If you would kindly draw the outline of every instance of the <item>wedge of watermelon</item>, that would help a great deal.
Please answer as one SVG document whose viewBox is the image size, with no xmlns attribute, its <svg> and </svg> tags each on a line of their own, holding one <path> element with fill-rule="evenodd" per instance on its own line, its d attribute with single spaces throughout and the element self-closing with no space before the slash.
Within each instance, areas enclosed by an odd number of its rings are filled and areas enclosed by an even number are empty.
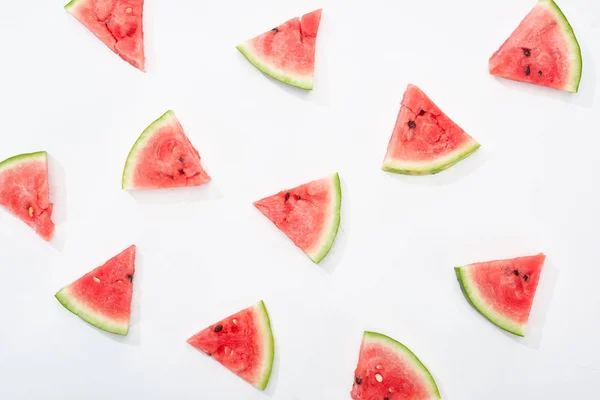
<svg viewBox="0 0 600 400">
<path fill-rule="evenodd" d="M 211 179 L 201 166 L 200 156 L 189 140 L 173 111 L 169 110 L 145 129 L 131 149 L 126 162 L 122 177 L 122 188 L 126 190 L 154 189 L 193 186 L 197 186 L 208 183 Z"/>
<path fill-rule="evenodd" d="M 274 195 L 255 202 L 254 206 L 268 218 L 317 264 L 329 253 L 338 231 L 340 220 L 340 210 L 342 196 L 339 175 L 337 174 L 301 185 L 292 189 L 282 191 Z"/>
<path fill-rule="evenodd" d="M 358 363 L 356 368 L 351 396 L 353 400 L 432 400 L 441 398 L 439 391 L 434 379 L 429 371 L 409 349 L 399 342 L 385 335 L 379 333 L 366 331 L 363 336 Z"/>
<path fill-rule="evenodd" d="M 70 311 L 92 325 L 102 330 L 121 335 L 127 335 L 129 330 L 135 258 L 136 246 L 131 246 L 105 263 L 59 291 L 55 296 L 62 305 Z"/>
<path fill-rule="evenodd" d="M 143 6 L 144 0 L 73 0 L 64 7 L 70 13 L 120 57 L 138 69 L 145 71 L 145 61 L 143 35 Z"/>
<path fill-rule="evenodd" d="M 484 316 L 497 326 L 509 332 L 519 336 L 525 336 L 527 324 L 545 258 L 545 254 L 538 255 L 505 260 L 477 263 L 455 268 L 456 274 L 464 294 L 469 303 Z"/>
<path fill-rule="evenodd" d="M 572 28 L 565 16 L 553 0 L 540 0 L 537 4 L 523 20 L 517 28 L 500 48 L 490 59 L 489 64 L 490 73 L 503 78 L 535 84 L 571 92 L 577 92 L 582 74 L 582 61 L 580 48 Z"/>
<path fill-rule="evenodd" d="M 32 228 L 44 239 L 50 241 L 54 232 L 54 224 L 51 219 L 53 205 L 49 201 L 48 166 L 47 152 L 43 151 L 34 153 L 17 155 L 0 163 L 0 204 Z"/>
<path fill-rule="evenodd" d="M 465 158 L 477 150 L 481 146 L 476 141 L 442 112 L 417 86 L 409 84 L 403 98 L 393 133 L 388 146 L 382 169 L 389 172 L 412 175 L 436 174 Z"/>
<path fill-rule="evenodd" d="M 238 45 L 237 49 L 257 68 L 264 73 L 284 83 L 304 89 L 313 90 L 316 39 L 320 23 L 322 10 L 320 9 L 304 15 L 300 18 L 296 17 L 273 29 L 255 38 Z"/>
<path fill-rule="evenodd" d="M 210 326 L 188 339 L 189 344 L 214 358 L 223 365 L 236 374 L 257 388 L 263 390 L 267 387 L 271 373 L 274 357 L 274 343 L 269 316 L 264 303 L 261 301 L 256 304 Z"/>
</svg>

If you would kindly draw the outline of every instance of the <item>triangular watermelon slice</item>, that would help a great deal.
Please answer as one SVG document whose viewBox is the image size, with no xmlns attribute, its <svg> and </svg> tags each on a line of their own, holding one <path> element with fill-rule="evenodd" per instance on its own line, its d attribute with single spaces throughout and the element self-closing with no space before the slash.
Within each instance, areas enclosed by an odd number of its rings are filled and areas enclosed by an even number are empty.
<svg viewBox="0 0 600 400">
<path fill-rule="evenodd" d="M 214 324 L 198 333 L 187 340 L 189 344 L 212 357 L 233 372 L 260 390 L 264 390 L 268 384 L 271 373 L 274 357 L 274 343 L 269 316 L 264 304 L 261 300 L 255 305 Z"/>
<path fill-rule="evenodd" d="M 391 400 L 395 399 L 410 400 L 432 400 L 441 398 L 438 388 L 430 372 L 415 355 L 406 346 L 387 336 L 379 333 L 366 331 L 363 336 L 358 363 L 355 372 L 354 381 L 351 393 L 352 400 Z"/>
<path fill-rule="evenodd" d="M 135 258 L 136 246 L 131 246 L 105 263 L 59 291 L 55 296 L 62 305 L 70 311 L 92 325 L 107 332 L 123 335 L 127 335 L 129 330 Z"/>
<path fill-rule="evenodd" d="M 304 15 L 300 18 L 296 17 L 273 29 L 255 38 L 238 45 L 237 49 L 257 68 L 264 73 L 284 83 L 304 89 L 309 90 L 313 89 L 316 41 L 322 10 L 320 9 Z"/>
<path fill-rule="evenodd" d="M 201 165 L 200 155 L 190 142 L 173 111 L 169 110 L 145 129 L 133 146 L 127 158 L 122 178 L 122 189 L 130 190 L 171 188 L 202 185 L 210 181 L 210 177 L 204 170 Z"/>
<path fill-rule="evenodd" d="M 301 185 L 292 189 L 282 191 L 274 195 L 255 202 L 254 206 L 268 218 L 317 264 L 329 253 L 338 231 L 340 220 L 340 209 L 342 196 L 339 175 L 337 174 Z"/>
<path fill-rule="evenodd" d="M 537 4 L 500 48 L 490 59 L 489 64 L 490 74 L 513 80 L 531 83 L 571 92 L 577 92 L 581 78 L 582 70 L 582 61 L 580 48 L 572 28 L 565 16 L 553 0 L 540 0 Z"/>
<path fill-rule="evenodd" d="M 537 255 L 505 260 L 477 263 L 455 268 L 456 274 L 466 298 L 479 312 L 497 326 L 509 332 L 519 336 L 524 336 L 538 283 L 546 255 L 539 254 Z"/>
<path fill-rule="evenodd" d="M 53 205 L 49 201 L 48 166 L 47 153 L 43 151 L 34 153 L 17 155 L 0 163 L 0 204 L 32 228 L 44 239 L 48 241 L 52 238 L 54 231 L 54 224 L 51 219 Z"/>
<path fill-rule="evenodd" d="M 404 94 L 400 109 L 392 136 L 389 142 L 386 156 L 383 165 L 383 171 L 413 175 L 436 174 L 470 155 L 479 148 L 480 144 L 449 118 L 415 85 L 409 84 Z"/>
<path fill-rule="evenodd" d="M 143 6 L 144 0 L 73 0 L 64 7 L 70 13 L 93 33 L 113 51 L 123 59 L 140 70 L 145 71 L 145 62 L 143 32 Z"/>
</svg>

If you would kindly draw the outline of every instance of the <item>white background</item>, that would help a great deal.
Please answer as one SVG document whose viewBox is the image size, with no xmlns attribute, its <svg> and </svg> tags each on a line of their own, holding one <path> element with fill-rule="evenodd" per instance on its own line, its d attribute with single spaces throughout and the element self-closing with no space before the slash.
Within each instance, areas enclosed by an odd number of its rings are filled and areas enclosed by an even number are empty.
<svg viewBox="0 0 600 400">
<path fill-rule="evenodd" d="M 118 58 L 62 8 L 60 0 L 3 1 L 0 17 L 0 108 L 2 116 L 0 159 L 24 152 L 48 150 L 57 232 L 50 245 L 5 211 L 0 213 L 0 399 L 258 399 L 297 400 L 348 399 L 363 329 L 384 332 L 409 346 L 430 368 L 445 400 L 593 399 L 600 389 L 600 265 L 598 228 L 600 221 L 598 99 L 600 4 L 592 0 L 560 1 L 582 46 L 584 69 L 579 95 L 496 79 L 487 73 L 487 60 L 536 2 L 532 1 L 409 1 L 145 0 L 147 74 L 141 73 Z M 435 177 L 396 176 L 379 170 L 405 88 L 409 81 L 418 85 L 452 118 L 483 145 L 476 154 Z M 454 277 L 453 265 L 541 252 L 548 256 L 532 315 L 529 338 L 522 340 L 502 332 L 468 306 Z M 167 109 L 174 109 L 214 180 L 206 187 L 132 194 L 119 190 L 124 159 L 140 132 Z M 338 170 L 344 187 L 340 233 L 330 255 L 317 267 L 251 205 L 252 201 Z M 190 334 L 263 298 L 271 315 L 276 345 L 276 363 L 267 393 L 260 392 L 185 343 Z M 131 330 L 125 339 L 96 330 L 67 311 L 53 297 L 53 293 L 133 243 L 138 246 Z M 295 16 L 324 7 L 317 45 L 315 91 L 310 93 L 288 87 L 260 74 L 233 46 Z"/>
</svg>

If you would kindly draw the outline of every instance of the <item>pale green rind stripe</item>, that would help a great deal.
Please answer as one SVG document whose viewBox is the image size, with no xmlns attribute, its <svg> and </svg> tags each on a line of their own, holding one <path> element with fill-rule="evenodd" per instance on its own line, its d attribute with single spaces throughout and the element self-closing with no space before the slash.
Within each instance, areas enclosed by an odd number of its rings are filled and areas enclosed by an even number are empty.
<svg viewBox="0 0 600 400">
<path fill-rule="evenodd" d="M 313 77 L 304 77 L 292 76 L 277 68 L 265 63 L 255 55 L 248 42 L 244 42 L 236 47 L 244 56 L 249 62 L 262 72 L 284 83 L 307 90 L 313 90 Z"/>
<path fill-rule="evenodd" d="M 538 5 L 543 4 L 549 8 L 549 9 L 561 24 L 563 32 L 568 42 L 571 53 L 570 55 L 571 61 L 571 66 L 572 70 L 568 85 L 563 88 L 563 90 L 576 93 L 578 90 L 582 73 L 582 61 L 581 50 L 577 39 L 571 25 L 564 14 L 558 6 L 553 0 L 539 0 Z"/>
<path fill-rule="evenodd" d="M 331 190 L 334 195 L 331 206 L 331 221 L 324 230 L 320 243 L 313 252 L 307 253 L 313 262 L 318 264 L 329 252 L 335 240 L 339 229 L 340 219 L 340 214 L 342 195 L 339 174 L 337 173 L 331 176 Z"/>
<path fill-rule="evenodd" d="M 382 168 L 385 171 L 399 174 L 412 175 L 419 175 L 436 174 L 446 169 L 471 155 L 473 153 L 480 148 L 480 144 L 474 140 L 472 141 L 448 155 L 432 161 L 422 162 L 408 162 L 400 160 L 385 159 Z"/>
<path fill-rule="evenodd" d="M 376 332 L 364 331 L 364 339 L 371 343 L 376 343 L 389 348 L 396 352 L 398 356 L 406 360 L 422 377 L 429 388 L 429 394 L 432 399 L 441 399 L 441 395 L 433 377 L 427 368 L 412 351 L 401 343 L 388 336 Z"/>
<path fill-rule="evenodd" d="M 176 117 L 172 110 L 168 110 L 159 118 L 150 124 L 141 134 L 132 147 L 128 155 L 122 175 L 122 189 L 126 190 L 133 189 L 133 172 L 134 174 L 137 159 L 140 152 L 145 147 L 144 145 L 152 136 L 155 133 L 161 128 L 167 125 Z"/>
<path fill-rule="evenodd" d="M 93 312 L 76 300 L 73 297 L 69 292 L 69 286 L 67 286 L 54 295 L 62 305 L 71 312 L 92 325 L 102 330 L 124 336 L 128 334 L 129 325 L 112 321 L 101 315 Z"/>
<path fill-rule="evenodd" d="M 64 9 L 68 11 L 68 12 L 72 12 L 70 11 L 82 0 L 71 0 L 69 3 L 64 6 Z"/>
<path fill-rule="evenodd" d="M 17 155 L 9 158 L 1 162 L 0 163 L 0 171 L 6 170 L 12 168 L 19 166 L 21 164 L 26 163 L 32 161 L 42 161 L 47 162 L 47 151 L 39 151 L 41 152 L 28 153 Z"/>
<path fill-rule="evenodd" d="M 503 316 L 493 309 L 481 296 L 476 286 L 470 277 L 468 266 L 463 266 L 461 267 L 455 267 L 455 272 L 464 295 L 468 302 L 480 313 L 494 324 L 504 330 L 521 337 L 525 336 L 526 328 L 526 324 L 521 324 L 513 320 L 511 320 Z"/>
<path fill-rule="evenodd" d="M 263 340 L 264 352 L 259 380 L 255 383 L 255 387 L 264 391 L 268 384 L 272 370 L 274 358 L 274 340 L 271 327 L 270 320 L 267 310 L 263 301 L 262 300 L 254 307 L 259 317 L 259 323 Z"/>
</svg>

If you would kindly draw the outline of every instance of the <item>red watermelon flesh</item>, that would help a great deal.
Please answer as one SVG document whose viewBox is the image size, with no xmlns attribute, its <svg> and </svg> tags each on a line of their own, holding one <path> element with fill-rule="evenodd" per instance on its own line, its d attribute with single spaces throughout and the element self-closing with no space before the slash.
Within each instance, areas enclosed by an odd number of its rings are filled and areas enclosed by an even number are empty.
<svg viewBox="0 0 600 400">
<path fill-rule="evenodd" d="M 44 239 L 48 241 L 52 238 L 54 231 L 54 224 L 51 219 L 53 205 L 49 201 L 48 166 L 46 151 L 28 154 L 23 154 L 8 159 L 0 163 L 0 204 L 32 228 Z"/>
<path fill-rule="evenodd" d="M 257 37 L 237 46 L 238 50 L 256 67 L 264 73 L 287 84 L 310 90 L 313 86 L 316 41 L 322 10 L 320 9 L 304 15 L 300 18 L 296 17 Z"/>
<path fill-rule="evenodd" d="M 557 5 L 551 0 L 540 0 L 501 47 L 494 53 L 489 62 L 489 69 L 491 74 L 508 79 L 531 83 L 572 92 L 577 92 L 581 78 L 582 64 L 580 48 L 571 26 L 566 18 Z"/>
<path fill-rule="evenodd" d="M 540 254 L 536 255 L 505 260 L 477 263 L 455 268 L 459 281 L 468 301 L 481 313 L 492 322 L 503 329 L 520 336 L 524 336 L 531 309 L 545 259 L 545 255 Z"/>
<path fill-rule="evenodd" d="M 112 50 L 122 58 L 138 69 L 145 71 L 145 61 L 143 37 L 143 6 L 144 0 L 73 0 L 64 7 Z"/>
<path fill-rule="evenodd" d="M 352 400 L 431 400 L 440 398 L 439 391 L 435 382 L 429 371 L 414 354 L 406 347 L 388 336 L 374 332 L 365 332 L 361 346 L 358 364 L 355 371 L 354 381 L 351 393 Z"/>
<path fill-rule="evenodd" d="M 480 147 L 478 143 L 439 109 L 424 92 L 414 85 L 409 84 L 402 100 L 401 107 L 392 136 L 389 143 L 383 166 L 383 170 L 396 173 L 416 175 L 437 173 L 447 168 L 471 154 Z"/>
<path fill-rule="evenodd" d="M 214 358 L 223 365 L 236 374 L 259 389 L 264 390 L 268 383 L 270 377 L 274 355 L 274 349 L 273 338 L 268 313 L 262 300 L 254 306 L 241 311 L 229 317 L 210 326 L 188 339 L 189 344 Z"/>
<path fill-rule="evenodd" d="M 127 159 L 123 174 L 122 187 L 128 190 L 170 188 L 202 185 L 210 181 L 210 176 L 202 169 L 200 156 L 189 140 L 172 110 L 168 112 L 152 123 L 141 135 L 132 148 Z"/>
<path fill-rule="evenodd" d="M 334 175 L 289 189 L 255 202 L 254 206 L 268 218 L 317 264 L 327 255 L 332 246 L 338 231 L 340 219 L 341 191 L 339 176 L 336 172 Z"/>
<path fill-rule="evenodd" d="M 84 320 L 100 329 L 117 334 L 127 335 L 130 321 L 131 306 L 136 246 L 131 246 L 105 263 L 59 291 L 55 296 L 64 307 Z"/>
</svg>

